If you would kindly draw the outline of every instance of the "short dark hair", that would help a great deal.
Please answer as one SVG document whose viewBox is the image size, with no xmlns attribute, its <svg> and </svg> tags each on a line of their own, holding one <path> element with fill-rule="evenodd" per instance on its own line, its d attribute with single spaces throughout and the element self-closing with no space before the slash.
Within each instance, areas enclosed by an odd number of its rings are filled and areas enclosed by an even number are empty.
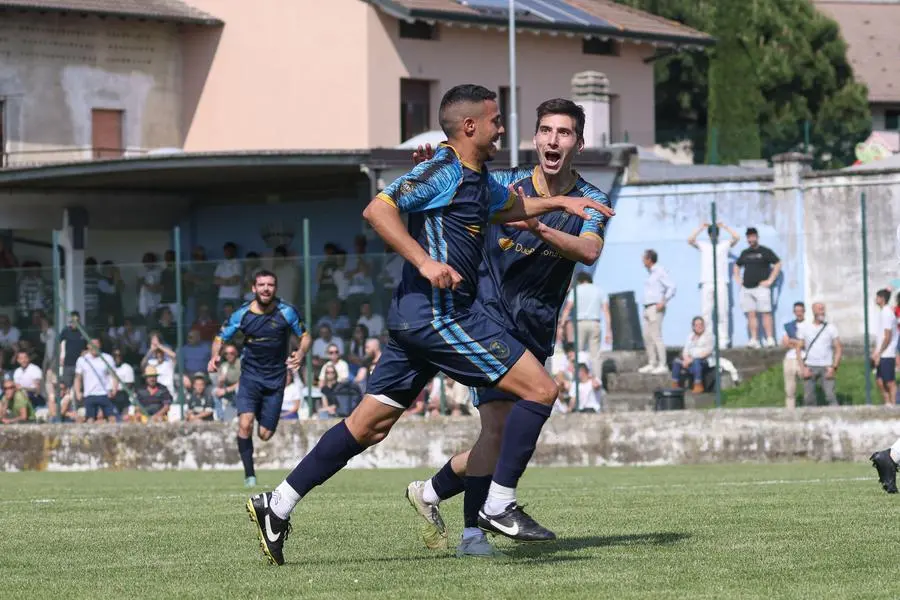
<svg viewBox="0 0 900 600">
<path fill-rule="evenodd" d="M 708 226 L 707 231 L 708 234 L 711 238 L 717 236 L 719 232 L 719 228 L 716 224 L 712 224 Z"/>
<path fill-rule="evenodd" d="M 885 289 L 881 289 L 876 292 L 876 296 L 881 298 L 887 305 L 890 301 L 891 294 L 889 290 Z"/>
<path fill-rule="evenodd" d="M 754 227 L 748 227 L 746 230 L 745 234 L 746 236 L 753 235 L 757 235 L 758 237 L 758 232 L 756 228 Z"/>
<path fill-rule="evenodd" d="M 705 324 L 705 321 L 703 317 L 698 315 L 692 318 L 692 325 L 699 320 Z"/>
<path fill-rule="evenodd" d="M 228 241 L 223 244 L 223 249 L 225 248 L 229 248 L 236 251 L 237 250 L 237 246 L 234 242 Z"/>
<path fill-rule="evenodd" d="M 795 308 L 799 306 L 805 310 L 805 303 L 801 301 L 798 301 L 793 304 L 794 309 Z"/>
<path fill-rule="evenodd" d="M 576 276 L 576 282 L 581 283 L 592 283 L 592 278 L 591 274 L 585 271 L 580 271 Z"/>
<path fill-rule="evenodd" d="M 585 121 L 585 113 L 583 108 L 570 100 L 562 98 L 555 98 L 541 103 L 537 108 L 536 112 L 537 116 L 535 128 L 535 134 L 539 129 L 542 118 L 549 115 L 565 115 L 571 117 L 575 123 L 575 130 L 578 140 L 583 140 Z"/>
<path fill-rule="evenodd" d="M 462 85 L 454 86 L 445 93 L 441 101 L 439 109 L 439 124 L 443 132 L 449 137 L 455 133 L 455 127 L 456 123 L 448 118 L 446 113 L 449 108 L 460 103 L 478 103 L 497 99 L 497 93 L 483 86 L 475 84 L 464 84 Z"/>
<path fill-rule="evenodd" d="M 644 254 L 650 261 L 652 264 L 656 264 L 658 260 L 658 255 L 656 251 L 652 249 L 647 249 Z"/>
<path fill-rule="evenodd" d="M 275 281 L 277 287 L 277 277 L 275 273 L 269 270 L 265 269 L 258 269 L 254 274 L 253 279 L 255 285 L 260 277 L 272 277 Z"/>
</svg>

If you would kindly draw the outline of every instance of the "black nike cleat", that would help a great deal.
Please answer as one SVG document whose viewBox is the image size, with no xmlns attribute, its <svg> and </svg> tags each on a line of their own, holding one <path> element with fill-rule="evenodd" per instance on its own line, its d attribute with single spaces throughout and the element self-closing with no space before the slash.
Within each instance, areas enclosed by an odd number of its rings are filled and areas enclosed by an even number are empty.
<svg viewBox="0 0 900 600">
<path fill-rule="evenodd" d="M 890 450 L 882 450 L 871 455 L 870 459 L 878 474 L 879 480 L 883 489 L 889 494 L 898 493 L 898 489 L 896 485 L 896 477 L 898 466 L 893 460 L 890 454 Z"/>
<path fill-rule="evenodd" d="M 530 542 L 543 542 L 555 540 L 556 534 L 540 525 L 524 511 L 522 507 L 513 502 L 502 513 L 495 515 L 487 515 L 482 507 L 478 513 L 478 527 L 485 531 L 501 535 L 517 541 Z"/>
<path fill-rule="evenodd" d="M 249 498 L 245 506 L 250 519 L 256 526 L 261 550 L 271 564 L 280 566 L 284 564 L 283 545 L 291 531 L 290 519 L 280 519 L 269 510 L 269 504 L 272 494 L 268 491 Z"/>
</svg>

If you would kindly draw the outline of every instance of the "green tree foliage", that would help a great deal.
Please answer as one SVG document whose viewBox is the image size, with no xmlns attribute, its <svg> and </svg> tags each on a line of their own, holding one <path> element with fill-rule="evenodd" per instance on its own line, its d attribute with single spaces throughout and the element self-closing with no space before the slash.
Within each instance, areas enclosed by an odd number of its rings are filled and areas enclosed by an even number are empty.
<svg viewBox="0 0 900 600">
<path fill-rule="evenodd" d="M 752 104 L 760 99 L 758 126 L 762 157 L 768 158 L 781 152 L 803 150 L 804 122 L 810 122 L 810 148 L 816 167 L 829 169 L 853 163 L 855 145 L 867 137 L 872 129 L 865 85 L 855 81 L 846 54 L 847 49 L 835 22 L 815 9 L 809 0 L 748 0 L 733 4 L 746 4 L 739 36 L 724 43 L 723 48 L 730 52 L 742 40 L 754 73 L 759 96 L 744 98 Z M 681 52 L 656 61 L 656 116 L 657 140 L 662 143 L 691 140 L 697 162 L 706 161 L 710 105 L 721 100 L 711 99 L 710 80 L 717 76 L 713 66 L 718 48 L 701 51 Z M 724 0 L 617 0 L 622 3 L 680 22 L 721 39 L 716 9 Z M 723 156 L 725 134 L 718 133 L 719 155 Z M 726 27 L 735 26 L 726 19 Z"/>
</svg>

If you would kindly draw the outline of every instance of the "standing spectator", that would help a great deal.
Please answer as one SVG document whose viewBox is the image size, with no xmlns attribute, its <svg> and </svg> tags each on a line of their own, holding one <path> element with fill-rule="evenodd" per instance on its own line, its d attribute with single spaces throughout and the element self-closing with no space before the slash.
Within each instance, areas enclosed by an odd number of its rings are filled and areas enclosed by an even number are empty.
<svg viewBox="0 0 900 600">
<path fill-rule="evenodd" d="M 760 348 L 757 315 L 761 313 L 765 338 L 761 344 L 765 347 L 774 347 L 772 308 L 772 292 L 771 287 L 780 273 L 781 265 L 779 257 L 769 248 L 759 244 L 757 230 L 751 227 L 746 230 L 747 247 L 741 253 L 734 266 L 734 278 L 738 285 L 742 287 L 740 302 L 742 311 L 746 314 L 750 333 L 749 348 Z M 742 277 L 741 272 L 742 266 L 744 270 Z"/>
<path fill-rule="evenodd" d="M 161 279 L 161 271 L 157 263 L 157 255 L 151 252 L 148 252 L 143 255 L 142 261 L 144 268 L 144 272 L 139 282 L 138 301 L 139 313 L 146 318 L 152 316 L 161 304 L 161 294 L 162 290 Z"/>
<path fill-rule="evenodd" d="M 204 372 L 208 364 L 211 357 L 211 344 L 200 339 L 200 333 L 196 330 L 192 329 L 188 334 L 186 342 L 178 352 L 182 355 L 185 372 L 189 373 Z"/>
<path fill-rule="evenodd" d="M 319 381 L 323 380 L 326 367 L 331 366 L 336 370 L 338 382 L 348 381 L 350 377 L 349 372 L 349 366 L 347 362 L 341 358 L 341 352 L 336 344 L 330 344 L 327 349 L 328 362 L 324 364 L 319 374 Z"/>
<path fill-rule="evenodd" d="M 41 263 L 34 261 L 24 261 L 22 275 L 19 281 L 18 288 L 17 319 L 20 327 L 27 327 L 30 323 L 33 312 L 49 310 L 51 305 L 46 283 L 42 276 Z"/>
<path fill-rule="evenodd" d="M 894 405 L 896 401 L 896 345 L 897 320 L 890 306 L 890 291 L 886 289 L 881 289 L 876 294 L 875 302 L 879 310 L 875 313 L 872 326 L 874 333 L 874 344 L 871 356 L 872 363 L 876 373 L 876 383 L 883 397 L 885 405 Z"/>
<path fill-rule="evenodd" d="M 164 266 L 160 274 L 161 296 L 160 302 L 162 307 L 167 308 L 171 311 L 173 315 L 177 314 L 180 309 L 177 296 L 177 283 L 178 273 L 175 262 L 176 256 L 174 250 L 167 250 L 164 254 Z M 174 339 L 169 342 L 174 343 Z"/>
<path fill-rule="evenodd" d="M 287 249 L 284 245 L 280 245 L 274 249 L 274 254 L 272 263 L 273 267 L 272 269 L 276 276 L 279 297 L 287 303 L 296 305 L 299 298 L 299 278 L 300 270 L 294 258 L 289 257 Z"/>
<path fill-rule="evenodd" d="M 574 394 L 570 400 L 570 404 L 571 412 L 593 413 L 602 412 L 603 408 L 603 394 L 602 385 L 599 377 L 592 375 L 587 365 L 583 363 L 579 363 L 577 367 L 578 381 L 577 406 L 574 406 L 575 398 Z"/>
<path fill-rule="evenodd" d="M 692 381 L 692 392 L 699 394 L 705 391 L 703 377 L 708 358 L 712 354 L 714 347 L 713 336 L 706 327 L 705 320 L 699 316 L 692 319 L 692 332 L 688 337 L 682 351 L 681 356 L 673 361 L 672 370 L 673 387 L 681 387 L 682 376 L 685 370 L 689 371 Z"/>
<path fill-rule="evenodd" d="M 113 325 L 117 326 L 122 324 L 124 315 L 122 297 L 124 285 L 119 268 L 114 265 L 112 261 L 104 261 L 99 272 L 98 288 L 99 304 L 99 313 L 102 317 L 111 318 Z"/>
<path fill-rule="evenodd" d="M 240 262 L 236 259 L 237 247 L 233 242 L 226 242 L 223 246 L 224 259 L 217 264 L 214 273 L 214 282 L 218 289 L 218 298 L 217 315 L 224 315 L 224 303 L 230 303 L 233 307 L 241 305 L 241 290 L 242 270 Z M 223 316 L 223 322 L 228 322 Z"/>
<path fill-rule="evenodd" d="M 210 310 L 209 305 L 205 304 L 199 306 L 197 319 L 192 324 L 191 329 L 197 331 L 201 340 L 211 343 L 218 332 L 220 328 L 220 323 L 213 319 Z"/>
<path fill-rule="evenodd" d="M 676 286 L 665 269 L 658 262 L 658 256 L 655 250 L 647 249 L 643 255 L 643 263 L 649 274 L 644 286 L 643 301 L 643 340 L 648 356 L 648 364 L 638 370 L 642 373 L 661 374 L 668 374 L 666 350 L 662 335 L 662 325 L 666 306 L 672 299 L 676 292 Z"/>
<path fill-rule="evenodd" d="M 17 301 L 17 273 L 18 261 L 13 253 L 11 248 L 7 245 L 8 239 L 0 234 L 0 313 L 13 314 L 15 310 Z"/>
<path fill-rule="evenodd" d="M 789 348 L 783 362 L 783 371 L 785 394 L 785 407 L 791 409 L 796 408 L 796 388 L 797 380 L 801 372 L 801 363 L 798 358 L 797 347 L 802 348 L 802 339 L 799 333 L 800 326 L 805 322 L 805 305 L 801 302 L 795 302 L 793 309 L 795 319 L 784 325 L 785 334 L 782 340 L 782 346 Z"/>
<path fill-rule="evenodd" d="M 838 405 L 835 389 L 835 376 L 842 357 L 842 346 L 837 328 L 826 321 L 825 304 L 818 302 L 811 305 L 814 317 L 813 323 L 803 322 L 798 327 L 798 332 L 803 341 L 803 350 L 797 350 L 798 358 L 802 365 L 802 374 L 805 380 L 804 387 L 804 406 L 815 406 L 816 383 L 820 380 L 828 403 L 833 406 Z"/>
<path fill-rule="evenodd" d="M 15 383 L 10 379 L 3 379 L 3 395 L 0 399 L 0 421 L 4 424 L 26 423 L 34 420 L 34 409 L 30 402 L 26 393 L 18 389 Z"/>
<path fill-rule="evenodd" d="M 100 340 L 95 338 L 88 344 L 88 353 L 78 358 L 76 365 L 74 386 L 76 401 L 84 403 L 86 420 L 91 423 L 96 419 L 101 409 L 105 418 L 112 423 L 120 416 L 112 401 L 118 390 L 118 384 L 114 375 L 113 358 L 108 354 L 100 352 Z"/>
<path fill-rule="evenodd" d="M 147 348 L 144 328 L 135 327 L 135 317 L 125 317 L 123 321 L 123 325 L 115 330 L 114 335 L 109 337 L 114 338 L 114 345 L 123 351 L 125 362 L 132 364 L 139 363 Z"/>
<path fill-rule="evenodd" d="M 326 324 L 318 326 L 319 332 L 319 337 L 314 340 L 311 350 L 313 364 L 316 369 L 320 369 L 324 363 L 328 360 L 328 349 L 330 345 L 334 345 L 338 347 L 341 356 L 344 349 L 343 340 L 333 336 L 331 328 Z"/>
<path fill-rule="evenodd" d="M 611 343 L 611 334 L 608 296 L 597 286 L 593 284 L 592 275 L 583 271 L 576 275 L 576 286 L 570 290 L 564 305 L 558 326 L 557 339 L 564 339 L 564 328 L 568 326 L 571 311 L 577 300 L 577 313 L 575 317 L 575 325 L 578 335 L 579 351 L 588 351 L 592 370 L 595 375 L 602 373 L 601 344 L 604 322 L 606 326 L 606 342 Z"/>
<path fill-rule="evenodd" d="M 186 417 L 186 421 L 190 422 L 199 421 L 214 421 L 214 413 L 215 403 L 209 391 L 207 382 L 208 382 L 206 375 L 202 370 L 194 373 L 191 379 L 191 383 L 190 390 L 186 399 L 186 404 L 188 411 Z"/>
<path fill-rule="evenodd" d="M 80 321 L 80 314 L 76 311 L 71 311 L 69 319 L 69 326 L 60 334 L 60 363 L 63 368 L 62 382 L 69 388 L 73 388 L 76 370 L 77 361 L 87 348 L 87 343 L 78 328 Z"/>
<path fill-rule="evenodd" d="M 728 265 L 730 249 L 737 245 L 740 238 L 738 232 L 720 221 L 715 224 L 704 223 L 693 232 L 688 239 L 688 243 L 700 251 L 701 261 L 700 289 L 701 293 L 701 313 L 706 323 L 706 329 L 713 333 L 713 310 L 717 301 L 718 338 L 719 348 L 726 348 L 729 343 Z M 709 240 L 697 240 L 698 235 L 703 229 L 707 230 Z M 731 236 L 730 240 L 719 239 L 721 229 L 725 229 Z M 715 246 L 715 277 L 713 273 L 713 250 Z M 715 297 L 717 287 L 718 298 Z"/>
<path fill-rule="evenodd" d="M 363 301 L 360 306 L 360 316 L 357 321 L 357 325 L 364 325 L 367 329 L 370 336 L 377 337 L 381 335 L 384 330 L 384 320 L 381 314 L 373 314 L 371 301 Z"/>
<path fill-rule="evenodd" d="M 9 317 L 5 314 L 0 314 L 0 369 L 12 359 L 17 345 L 20 340 L 21 336 L 19 329 L 12 325 Z"/>
<path fill-rule="evenodd" d="M 120 414 L 125 414 L 130 405 L 129 394 L 134 391 L 135 375 L 132 365 L 124 361 L 124 356 L 121 349 L 115 349 L 112 354 L 114 362 L 116 376 L 120 384 L 119 389 L 113 402 Z"/>
<path fill-rule="evenodd" d="M 49 319 L 44 315 L 39 319 L 40 337 L 40 342 L 43 347 L 43 358 L 41 366 L 42 371 L 47 372 L 52 371 L 56 363 L 57 353 L 56 333 L 53 327 L 51 327 Z"/>
<path fill-rule="evenodd" d="M 374 292 L 374 288 L 372 276 L 372 266 L 370 258 L 366 254 L 366 239 L 364 235 L 357 235 L 354 241 L 355 253 L 348 263 L 344 273 L 348 283 L 346 304 L 348 315 L 352 323 L 359 319 L 361 312 L 361 305 L 365 302 L 369 302 Z"/>
<path fill-rule="evenodd" d="M 334 275 L 338 267 L 335 258 L 338 249 L 336 245 L 329 242 L 324 245 L 324 256 L 317 266 L 316 279 L 317 290 L 314 303 L 315 305 L 314 309 L 316 313 L 321 314 L 329 302 L 338 298 L 338 290 Z"/>
<path fill-rule="evenodd" d="M 157 369 L 153 366 L 147 366 L 144 370 L 144 385 L 137 390 L 137 400 L 149 421 L 156 422 L 165 421 L 173 399 L 169 389 L 160 383 Z M 144 419 L 138 418 L 134 420 L 144 421 Z"/>
</svg>

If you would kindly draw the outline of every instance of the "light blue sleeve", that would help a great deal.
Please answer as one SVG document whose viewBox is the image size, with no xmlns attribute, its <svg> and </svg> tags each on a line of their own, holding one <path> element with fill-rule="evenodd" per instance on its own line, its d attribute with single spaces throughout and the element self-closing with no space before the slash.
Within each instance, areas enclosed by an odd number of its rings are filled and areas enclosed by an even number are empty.
<svg viewBox="0 0 900 600">
<path fill-rule="evenodd" d="M 579 236 L 594 235 L 603 239 L 605 235 L 605 228 L 609 219 L 599 211 L 588 207 L 585 211 L 590 218 L 584 220 Z M 577 187 L 582 196 L 593 200 L 607 207 L 611 207 L 611 202 L 606 194 L 594 186 L 580 179 Z"/>
<path fill-rule="evenodd" d="M 295 307 L 287 303 L 282 303 L 279 308 L 283 316 L 294 334 L 300 337 L 307 331 L 304 323 Z"/>
<path fill-rule="evenodd" d="M 223 323 L 218 336 L 223 341 L 228 343 L 240 329 L 242 319 L 249 309 L 249 304 L 245 304 L 236 310 L 231 316 L 227 322 Z"/>
<path fill-rule="evenodd" d="M 516 193 L 510 190 L 507 185 L 503 185 L 492 177 L 490 177 L 488 182 L 490 193 L 489 217 L 490 216 L 508 209 L 512 207 L 517 198 Z"/>
<path fill-rule="evenodd" d="M 394 181 L 377 196 L 395 207 L 402 213 L 421 212 L 449 205 L 454 196 L 461 177 L 461 169 L 451 150 L 440 148 L 432 159 L 419 164 L 409 172 Z"/>
</svg>

